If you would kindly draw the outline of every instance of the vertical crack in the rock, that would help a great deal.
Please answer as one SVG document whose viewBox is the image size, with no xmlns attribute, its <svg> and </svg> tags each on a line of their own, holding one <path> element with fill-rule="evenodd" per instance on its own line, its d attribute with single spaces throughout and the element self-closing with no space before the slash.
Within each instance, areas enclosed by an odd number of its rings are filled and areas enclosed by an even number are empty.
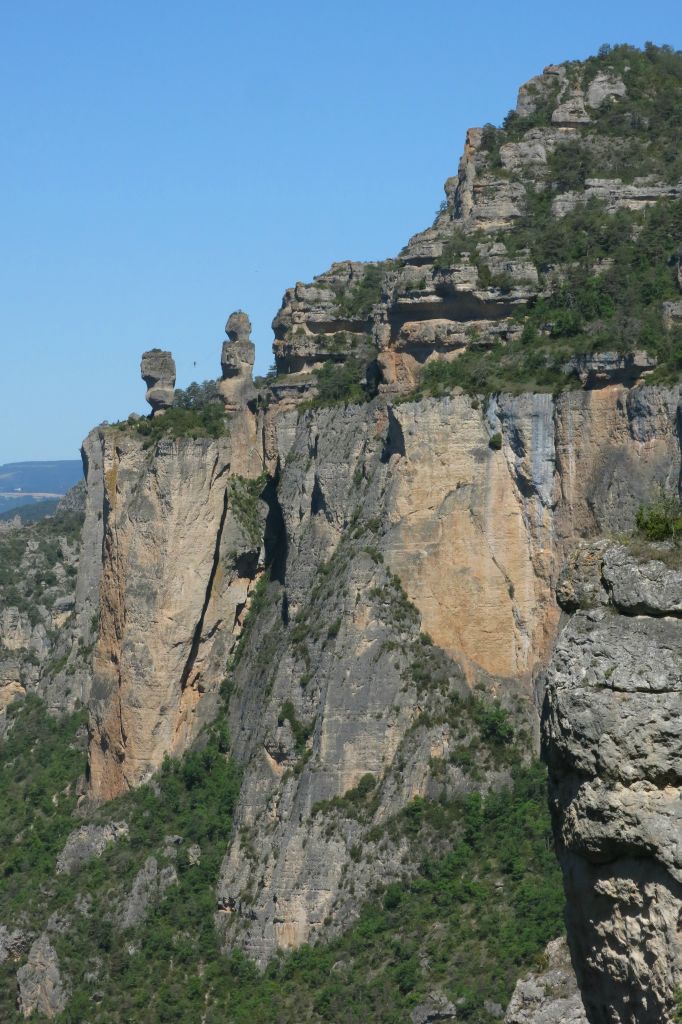
<svg viewBox="0 0 682 1024">
<path fill-rule="evenodd" d="M 208 579 L 202 608 L 193 635 L 189 653 L 180 678 L 180 690 L 184 691 L 195 663 L 201 642 L 205 618 L 210 601 L 214 582 L 218 568 L 221 542 L 228 510 L 228 488 L 226 487 L 223 496 L 223 507 L 217 532 L 212 564 Z"/>
</svg>

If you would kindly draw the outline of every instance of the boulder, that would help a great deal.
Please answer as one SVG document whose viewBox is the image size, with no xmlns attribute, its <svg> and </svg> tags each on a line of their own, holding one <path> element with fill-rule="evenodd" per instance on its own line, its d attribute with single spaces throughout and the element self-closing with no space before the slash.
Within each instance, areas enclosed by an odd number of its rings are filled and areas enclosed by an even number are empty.
<svg viewBox="0 0 682 1024">
<path fill-rule="evenodd" d="M 660 560 L 639 562 L 624 545 L 614 545 L 607 548 L 603 561 L 602 576 L 612 602 L 622 613 L 630 615 L 671 616 L 682 616 L 682 571 L 669 568 Z"/>
<path fill-rule="evenodd" d="M 575 91 L 553 111 L 551 119 L 553 125 L 563 128 L 573 128 L 583 126 L 589 124 L 591 119 L 585 107 L 584 97 L 581 91 Z"/>
<path fill-rule="evenodd" d="M 143 354 L 141 361 L 141 375 L 148 389 L 145 396 L 146 400 L 151 406 L 154 415 L 161 413 L 173 405 L 176 377 L 176 366 L 171 352 L 158 349 L 151 349 Z"/>
<path fill-rule="evenodd" d="M 656 561 L 638 561 L 623 545 L 599 550 L 604 591 L 610 604 L 576 610 L 560 635 L 545 675 L 546 688 L 543 715 L 543 751 L 549 767 L 550 799 L 556 841 L 566 889 L 568 938 L 584 1002 L 592 1024 L 659 1024 L 670 1021 L 682 971 L 679 923 L 682 918 L 682 800 L 682 623 L 679 617 L 682 574 Z"/>
</svg>

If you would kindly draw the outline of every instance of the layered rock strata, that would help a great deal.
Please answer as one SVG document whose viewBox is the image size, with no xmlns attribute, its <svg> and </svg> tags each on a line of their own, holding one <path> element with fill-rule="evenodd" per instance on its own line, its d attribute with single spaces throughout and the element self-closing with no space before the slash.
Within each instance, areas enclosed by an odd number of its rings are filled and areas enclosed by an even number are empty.
<svg viewBox="0 0 682 1024">
<path fill-rule="evenodd" d="M 631 181 L 613 177 L 586 177 L 580 188 L 553 181 L 553 159 L 574 149 L 579 163 L 583 149 L 598 158 L 595 166 L 623 166 L 618 154 L 632 142 L 601 123 L 628 95 L 627 80 L 611 68 L 593 69 L 580 64 L 553 65 L 521 87 L 507 140 L 500 141 L 493 126 L 469 129 L 457 173 L 444 183 L 445 198 L 432 226 L 412 237 L 396 258 L 377 263 L 338 262 L 308 284 L 300 283 L 287 290 L 273 325 L 278 373 L 308 375 L 324 363 L 356 359 L 372 364 L 371 375 L 378 389 L 388 394 L 406 393 L 417 387 L 424 364 L 438 359 L 455 360 L 464 350 L 504 345 L 520 337 L 525 306 L 550 293 L 553 281 L 564 273 L 559 262 L 546 266 L 514 239 L 514 228 L 532 213 L 540 197 L 551 194 L 551 214 L 558 220 L 585 204 L 598 203 L 607 211 L 640 211 L 652 205 L 681 200 L 682 181 L 635 174 Z M 628 383 L 640 378 L 637 359 L 628 365 Z M 281 384 L 272 399 L 290 401 L 290 395 Z M 620 366 L 609 379 L 610 384 L 625 380 Z M 670 327 L 675 321 L 665 306 L 661 317 Z M 652 369 L 647 359 L 642 371 Z"/>
</svg>

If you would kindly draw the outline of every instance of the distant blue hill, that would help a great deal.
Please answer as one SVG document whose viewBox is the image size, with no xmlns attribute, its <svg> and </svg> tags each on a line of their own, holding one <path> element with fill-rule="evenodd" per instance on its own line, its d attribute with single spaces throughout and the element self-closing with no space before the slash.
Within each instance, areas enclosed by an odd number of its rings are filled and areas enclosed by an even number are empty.
<svg viewBox="0 0 682 1024">
<path fill-rule="evenodd" d="M 47 496 L 62 495 L 81 479 L 83 475 L 81 460 L 59 460 L 61 461 L 22 462 L 0 465 L 0 513 L 43 500 Z"/>
<path fill-rule="evenodd" d="M 83 477 L 81 460 L 62 460 L 61 461 L 29 462 L 22 462 L 0 465 L 0 492 L 22 491 L 40 493 L 63 494 Z"/>
</svg>

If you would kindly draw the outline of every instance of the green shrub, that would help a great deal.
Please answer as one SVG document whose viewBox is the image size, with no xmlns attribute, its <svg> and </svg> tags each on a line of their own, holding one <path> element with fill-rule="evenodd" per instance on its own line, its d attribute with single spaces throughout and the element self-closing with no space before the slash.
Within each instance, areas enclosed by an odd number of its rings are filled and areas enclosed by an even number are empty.
<svg viewBox="0 0 682 1024">
<path fill-rule="evenodd" d="M 259 545 L 263 539 L 263 527 L 260 514 L 260 499 L 267 483 L 267 474 L 263 472 L 257 478 L 245 478 L 235 474 L 230 481 L 229 491 L 230 507 L 250 543 L 255 546 Z"/>
<path fill-rule="evenodd" d="M 393 261 L 388 260 L 382 263 L 366 265 L 363 275 L 357 283 L 347 290 L 339 294 L 337 302 L 337 310 L 342 317 L 357 318 L 368 316 L 372 308 L 381 298 L 382 286 L 387 273 L 395 265 Z"/>
<path fill-rule="evenodd" d="M 278 722 L 280 726 L 286 721 L 288 721 L 293 734 L 296 755 L 300 757 L 305 755 L 308 751 L 308 741 L 313 732 L 315 724 L 314 720 L 308 723 L 304 723 L 299 720 L 296 715 L 295 709 L 291 701 L 286 701 L 283 705 L 278 717 Z"/>
<path fill-rule="evenodd" d="M 196 382 L 190 383 L 186 389 L 175 389 L 173 407 L 195 410 L 205 409 L 208 405 L 221 402 L 216 380 L 205 380 L 200 384 Z"/>
<path fill-rule="evenodd" d="M 672 540 L 677 542 L 682 535 L 682 506 L 677 496 L 661 491 L 660 495 L 650 503 L 640 506 L 636 514 L 636 528 L 649 541 L 657 541 Z"/>
<path fill-rule="evenodd" d="M 355 404 L 365 402 L 368 397 L 364 384 L 366 367 L 361 361 L 354 357 L 350 357 L 341 362 L 334 362 L 330 360 L 324 363 L 322 367 L 314 371 L 317 385 L 317 397 L 308 403 L 304 407 L 315 408 L 339 404 Z"/>
</svg>

